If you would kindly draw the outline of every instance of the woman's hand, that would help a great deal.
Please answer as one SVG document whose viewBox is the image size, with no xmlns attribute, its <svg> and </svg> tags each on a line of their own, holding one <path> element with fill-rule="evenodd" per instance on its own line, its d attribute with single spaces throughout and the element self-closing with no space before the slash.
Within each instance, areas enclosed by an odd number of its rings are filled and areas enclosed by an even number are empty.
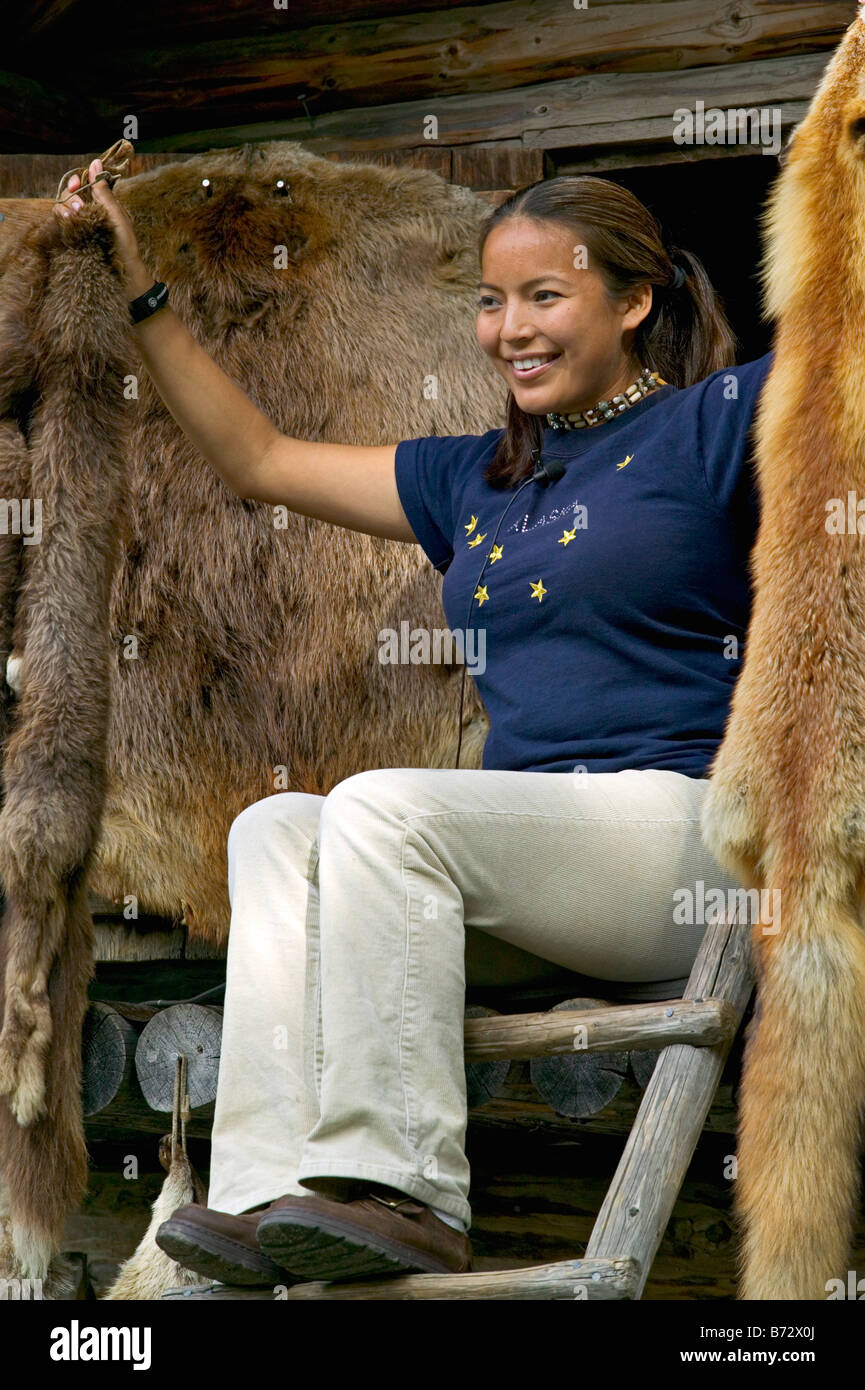
<svg viewBox="0 0 865 1390">
<path fill-rule="evenodd" d="M 154 277 L 148 273 L 141 258 L 132 220 L 129 215 L 115 197 L 107 181 L 92 182 L 102 170 L 101 160 L 97 158 L 90 163 L 88 174 L 92 198 L 104 208 L 114 228 L 116 247 L 122 264 L 126 289 L 132 298 L 143 292 L 153 284 Z M 81 181 L 78 174 L 72 174 L 64 190 L 65 202 L 55 202 L 52 213 L 59 218 L 71 218 L 85 206 L 83 196 L 72 196 L 80 186 Z"/>
</svg>

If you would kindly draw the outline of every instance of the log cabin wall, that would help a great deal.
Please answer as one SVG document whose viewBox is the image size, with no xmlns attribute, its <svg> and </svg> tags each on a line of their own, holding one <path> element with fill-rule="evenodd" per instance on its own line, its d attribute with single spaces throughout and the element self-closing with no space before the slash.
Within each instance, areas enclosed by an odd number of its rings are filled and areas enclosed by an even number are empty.
<svg viewBox="0 0 865 1390">
<path fill-rule="evenodd" d="M 765 353 L 770 331 L 760 320 L 757 268 L 760 253 L 758 215 L 778 164 L 764 143 L 677 143 L 676 109 L 755 109 L 764 114 L 784 141 L 805 112 L 829 57 L 857 12 L 856 0 L 581 0 L 454 0 L 444 7 L 436 0 L 280 0 L 202 5 L 196 0 L 156 0 L 124 10 L 122 24 L 106 23 L 104 0 L 33 0 L 5 17 L 0 69 L 0 196 L 52 196 L 64 170 L 85 163 L 124 134 L 136 145 L 133 174 L 191 152 L 275 139 L 294 140 L 331 160 L 357 159 L 427 168 L 498 203 L 514 188 L 557 174 L 593 173 L 622 180 L 657 214 L 669 235 L 701 256 L 739 336 L 739 361 Z"/>
</svg>

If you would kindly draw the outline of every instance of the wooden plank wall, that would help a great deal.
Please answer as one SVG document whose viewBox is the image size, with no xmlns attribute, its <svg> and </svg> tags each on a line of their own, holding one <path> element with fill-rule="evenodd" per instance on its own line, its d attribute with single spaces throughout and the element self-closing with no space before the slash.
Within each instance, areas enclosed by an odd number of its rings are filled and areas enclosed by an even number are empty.
<svg viewBox="0 0 865 1390">
<path fill-rule="evenodd" d="M 313 152 L 339 158 L 388 158 L 438 169 L 446 179 L 484 191 L 519 186 L 545 175 L 740 154 L 738 146 L 684 147 L 673 142 L 673 111 L 702 101 L 708 106 L 778 108 L 785 131 L 803 117 L 832 51 L 857 12 L 855 0 L 746 0 L 720 7 L 711 0 L 594 0 L 583 9 L 555 0 L 491 0 L 487 4 L 435 6 L 424 0 L 383 0 L 360 9 L 323 0 L 305 7 L 197 6 L 190 0 L 162 0 L 130 10 L 108 44 L 95 0 L 38 0 L 4 21 L 6 42 L 0 62 L 0 149 L 18 153 L 69 150 L 65 168 L 105 148 L 122 134 L 132 139 L 139 155 L 189 152 L 269 140 L 297 140 Z M 66 45 L 89 59 L 69 65 Z"/>
<path fill-rule="evenodd" d="M 856 14 L 855 0 L 741 0 L 721 7 L 713 0 L 595 0 L 583 6 L 552 0 L 495 0 L 473 5 L 430 5 L 429 0 L 374 0 L 370 7 L 340 3 L 202 6 L 190 0 L 158 0 L 125 10 L 122 24 L 108 28 L 96 0 L 37 0 L 5 18 L 0 77 L 0 131 L 9 150 L 89 147 L 128 134 L 143 151 L 210 148 L 262 139 L 298 139 L 317 152 L 399 149 L 483 144 L 524 149 L 622 143 L 623 133 L 643 141 L 660 121 L 669 137 L 670 113 L 677 104 L 691 105 L 695 95 L 722 106 L 770 101 L 796 104 L 812 93 L 825 61 Z M 128 114 L 138 120 L 138 140 L 121 126 Z M 69 64 L 68 53 L 87 59 Z"/>
</svg>

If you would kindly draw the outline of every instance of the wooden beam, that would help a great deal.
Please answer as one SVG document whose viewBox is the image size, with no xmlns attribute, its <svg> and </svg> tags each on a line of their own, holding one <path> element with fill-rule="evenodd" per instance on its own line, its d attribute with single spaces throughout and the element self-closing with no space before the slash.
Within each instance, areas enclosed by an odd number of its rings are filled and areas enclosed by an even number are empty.
<svg viewBox="0 0 865 1390">
<path fill-rule="evenodd" d="M 672 146 L 647 144 L 632 144 L 570 147 L 547 155 L 550 166 L 547 177 L 563 175 L 592 174 L 603 176 L 612 171 L 722 160 L 757 154 L 752 146 Z M 782 129 L 785 134 L 808 113 L 809 102 L 787 104 L 783 109 Z"/>
<path fill-rule="evenodd" d="M 443 5 L 424 13 L 400 13 L 387 20 L 363 18 L 348 21 L 335 10 L 322 25 L 296 29 L 291 14 L 271 7 L 266 31 L 257 25 L 214 39 L 203 34 L 178 42 L 173 27 L 155 28 L 149 8 L 141 9 L 138 26 L 124 24 L 100 54 L 98 96 L 106 115 L 135 112 L 143 135 L 157 138 L 198 124 L 195 112 L 206 113 L 209 127 L 312 115 L 317 120 L 351 109 L 422 102 L 426 113 L 437 113 L 444 97 L 501 93 L 593 74 L 695 73 L 721 64 L 733 71 L 743 63 L 818 53 L 828 56 L 852 18 L 850 0 L 809 0 L 786 4 L 741 0 L 725 13 L 705 0 L 612 0 L 577 9 L 558 0 L 502 0 L 464 9 Z M 28 56 L 32 71 L 37 71 L 38 49 Z"/>
<path fill-rule="evenodd" d="M 726 110 L 755 107 L 779 108 L 784 129 L 799 120 L 811 101 L 827 64 L 824 53 L 672 72 L 602 73 L 496 92 L 463 94 L 438 99 L 431 111 L 429 99 L 363 107 L 321 115 L 311 120 L 290 118 L 201 129 L 136 141 L 136 150 L 207 150 L 260 141 L 295 140 L 314 153 L 358 152 L 486 144 L 496 149 L 551 149 L 589 145 L 612 149 L 624 141 L 663 141 L 671 151 L 696 147 L 704 155 L 718 147 L 676 145 L 673 113 L 680 108 L 694 109 L 696 101 Z M 437 121 L 436 140 L 428 139 L 428 118 L 432 113 Z M 739 153 L 753 153 L 759 146 L 735 146 Z"/>
<path fill-rule="evenodd" d="M 678 1043 L 711 1047 L 721 1042 L 731 1042 L 739 1022 L 734 1010 L 722 999 L 707 999 L 697 1002 L 693 998 L 662 1001 L 657 1003 L 609 1006 L 568 1011 L 567 1002 L 545 1013 L 467 1019 L 464 1024 L 466 1062 L 490 1061 L 500 1057 L 519 1058 L 573 1056 L 575 1050 L 604 1053 L 622 1049 L 654 1049 Z"/>
<path fill-rule="evenodd" d="M 200 0 L 148 0 L 147 7 L 124 14 L 123 34 L 126 39 L 146 45 L 155 33 L 169 34 L 176 40 L 202 44 L 214 38 L 242 38 L 254 34 L 296 32 L 315 25 L 333 24 L 335 13 L 343 23 L 354 19 L 392 19 L 407 13 L 418 14 L 440 9 L 444 0 L 339 0 L 338 6 L 331 0 L 273 0 L 265 5 L 251 5 L 249 0 L 221 0 L 220 5 L 203 5 Z M 89 0 L 30 0 L 4 18 L 4 32 L 8 29 L 23 42 L 49 39 L 56 46 L 65 36 L 83 46 L 90 40 L 105 44 L 104 7 Z M 476 7 L 480 0 L 446 0 L 450 8 Z"/>
<path fill-rule="evenodd" d="M 309 1281 L 263 1289 L 240 1288 L 217 1284 L 187 1290 L 174 1288 L 162 1296 L 167 1300 L 189 1298 L 195 1301 L 288 1301 L 303 1300 L 328 1301 L 363 1300 L 412 1301 L 421 1299 L 520 1300 L 612 1301 L 634 1299 L 639 1276 L 635 1262 L 628 1259 L 578 1259 L 521 1268 L 462 1274 L 409 1274 L 381 1280 L 365 1280 L 349 1282 Z"/>
<path fill-rule="evenodd" d="M 218 948 L 190 936 L 185 921 L 144 913 L 134 919 L 124 918 L 123 904 L 90 893 L 89 904 L 95 929 L 95 960 L 102 962 L 137 962 L 162 960 L 225 959 L 227 947 Z"/>
<path fill-rule="evenodd" d="M 666 1047 L 654 1068 L 613 1180 L 606 1195 L 586 1249 L 586 1257 L 610 1257 L 613 1253 L 632 1257 L 641 1269 L 635 1298 L 642 1294 L 659 1242 L 669 1220 L 721 1076 L 732 1039 L 724 1039 L 714 1048 Z M 689 979 L 683 1002 L 713 996 L 725 1001 L 738 1025 L 755 986 L 750 949 L 751 924 L 738 921 L 738 913 L 732 922 L 708 926 Z"/>
</svg>

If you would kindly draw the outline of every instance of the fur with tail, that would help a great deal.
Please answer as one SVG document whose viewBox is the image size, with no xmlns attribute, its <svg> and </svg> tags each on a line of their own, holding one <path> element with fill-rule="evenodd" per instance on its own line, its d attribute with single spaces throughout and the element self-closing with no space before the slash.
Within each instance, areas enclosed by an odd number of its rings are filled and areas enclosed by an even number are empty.
<svg viewBox="0 0 865 1390">
<path fill-rule="evenodd" d="M 0 469 L 5 496 L 22 502 L 22 525 L 2 538 L 0 549 L 0 672 L 14 646 L 20 655 L 19 696 L 4 682 L 2 702 L 3 804 L 0 819 L 0 879 L 3 895 L 0 929 L 0 1179 L 3 1191 L 2 1274 L 41 1279 L 48 1288 L 67 1213 L 79 1204 L 87 1186 L 87 1161 L 80 1100 L 81 1035 L 93 960 L 93 929 L 88 900 L 88 874 L 101 825 L 109 704 L 109 602 L 112 578 L 120 560 L 126 512 L 123 454 L 127 431 L 124 381 L 132 356 L 123 289 L 110 222 L 96 205 L 63 226 L 51 217 L 25 231 L 14 259 L 0 263 L 3 311 L 0 321 Z M 23 523 L 23 499 L 30 500 L 29 530 Z"/>
<path fill-rule="evenodd" d="M 170 1139 L 168 1135 L 160 1144 L 160 1161 L 168 1173 L 158 1197 L 152 1206 L 152 1217 L 145 1234 L 132 1256 L 123 1264 L 104 1299 L 112 1301 L 158 1301 L 170 1288 L 201 1287 L 214 1282 L 180 1266 L 160 1249 L 155 1240 L 156 1230 L 180 1207 L 193 1202 L 206 1207 L 207 1194 L 184 1149 L 177 1147 L 172 1158 Z"/>
<path fill-rule="evenodd" d="M 776 321 L 774 361 L 755 415 L 755 453 L 761 496 L 761 522 L 752 558 L 754 602 L 743 668 L 735 689 L 725 739 L 714 762 L 703 814 L 704 839 L 713 853 L 746 887 L 780 892 L 780 921 L 752 926 L 758 1002 L 746 1041 L 741 1094 L 735 1211 L 740 1237 L 740 1298 L 825 1300 L 831 1279 L 846 1280 L 859 1189 L 865 1080 L 865 563 L 862 535 L 837 521 L 852 490 L 865 497 L 865 393 L 861 387 L 865 329 L 865 21 L 858 15 L 834 53 L 805 118 L 797 128 L 763 216 L 765 313 Z"/>
</svg>

